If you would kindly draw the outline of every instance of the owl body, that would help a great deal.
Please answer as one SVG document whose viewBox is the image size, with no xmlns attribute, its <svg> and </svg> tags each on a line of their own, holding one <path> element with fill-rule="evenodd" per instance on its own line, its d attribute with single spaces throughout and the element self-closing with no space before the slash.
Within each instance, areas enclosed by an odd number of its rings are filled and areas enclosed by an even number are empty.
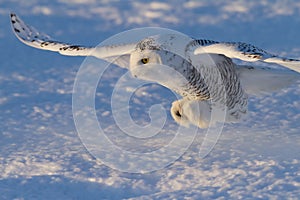
<svg viewBox="0 0 300 200">
<path fill-rule="evenodd" d="M 197 41 L 190 38 L 184 40 L 178 39 L 177 35 L 169 34 L 167 35 L 159 35 L 142 40 L 137 46 L 137 49 L 131 54 L 130 61 L 130 68 L 133 75 L 138 78 L 157 82 L 162 85 L 173 90 L 187 100 L 192 101 L 207 101 L 207 104 L 211 107 L 217 104 L 225 105 L 224 112 L 226 112 L 227 121 L 236 121 L 242 118 L 247 112 L 247 105 L 248 99 L 247 95 L 243 90 L 236 71 L 236 66 L 230 59 L 218 54 L 205 54 L 198 56 L 192 54 L 194 45 Z M 165 66 L 171 70 L 157 70 L 157 65 Z M 175 81 L 165 83 L 165 79 L 172 79 L 172 77 L 178 81 L 174 84 Z M 142 63 L 142 59 L 147 59 L 147 63 Z M 181 115 L 182 111 L 178 111 L 177 114 Z M 201 123 L 202 128 L 205 123 Z M 162 43 L 160 41 L 169 41 Z M 173 75 L 178 72 L 177 76 Z M 175 112 L 173 108 L 172 112 Z M 133 69 L 138 68 L 138 70 Z M 237 105 L 239 105 L 237 110 Z"/>
</svg>

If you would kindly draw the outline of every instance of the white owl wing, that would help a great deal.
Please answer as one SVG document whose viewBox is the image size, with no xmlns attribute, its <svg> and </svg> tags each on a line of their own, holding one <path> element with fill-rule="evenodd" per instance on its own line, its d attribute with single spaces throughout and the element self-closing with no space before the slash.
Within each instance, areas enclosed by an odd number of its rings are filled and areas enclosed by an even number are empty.
<svg viewBox="0 0 300 200">
<path fill-rule="evenodd" d="M 74 45 L 62 42 L 57 41 L 53 39 L 47 35 L 38 31 L 34 28 L 30 26 L 25 23 L 15 14 L 11 13 L 10 17 L 13 30 L 17 38 L 22 42 L 27 45 L 35 48 L 57 52 L 63 55 L 72 56 L 91 56 L 111 62 L 120 66 L 120 67 L 124 67 L 128 68 L 129 64 L 129 58 L 130 54 L 134 49 L 136 45 L 135 43 L 120 45 L 103 46 L 91 47 L 87 47 L 79 45 Z"/>
<path fill-rule="evenodd" d="M 230 58 L 234 58 L 250 62 L 260 61 L 270 63 L 275 63 L 283 66 L 300 73 L 300 60 L 281 57 L 270 53 L 264 50 L 254 46 L 250 44 L 239 42 L 219 42 L 207 40 L 195 40 L 198 46 L 194 51 L 194 54 L 210 53 L 217 54 L 222 54 Z"/>
</svg>

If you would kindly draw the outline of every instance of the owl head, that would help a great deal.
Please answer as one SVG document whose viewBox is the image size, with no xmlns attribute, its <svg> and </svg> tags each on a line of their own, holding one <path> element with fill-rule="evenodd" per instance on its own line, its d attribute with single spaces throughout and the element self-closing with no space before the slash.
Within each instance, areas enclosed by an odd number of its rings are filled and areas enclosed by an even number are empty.
<svg viewBox="0 0 300 200">
<path fill-rule="evenodd" d="M 159 35 L 156 35 L 148 37 L 140 41 L 136 44 L 135 49 L 131 52 L 130 59 L 130 69 L 140 65 L 151 64 L 170 64 L 170 57 L 175 55 L 179 57 L 185 58 L 186 54 L 185 49 L 181 47 L 188 45 L 187 44 L 192 40 L 192 38 L 179 34 L 163 34 Z"/>
<path fill-rule="evenodd" d="M 175 91 L 179 90 L 182 85 L 188 84 L 188 82 L 182 73 L 183 65 L 191 65 L 185 58 L 184 51 L 183 53 L 182 48 L 175 48 L 183 44 L 179 43 L 188 43 L 188 38 L 182 38 L 183 36 L 171 34 L 166 34 L 164 35 L 157 35 L 146 38 L 137 43 L 135 50 L 131 52 L 129 66 L 131 74 L 135 77 L 144 80 L 156 82 L 170 89 Z"/>
</svg>

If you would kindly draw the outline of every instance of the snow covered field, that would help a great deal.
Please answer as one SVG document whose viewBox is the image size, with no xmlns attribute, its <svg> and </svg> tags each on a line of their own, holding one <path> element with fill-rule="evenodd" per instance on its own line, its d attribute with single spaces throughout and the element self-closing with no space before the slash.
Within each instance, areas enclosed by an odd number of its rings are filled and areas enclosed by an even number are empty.
<svg viewBox="0 0 300 200">
<path fill-rule="evenodd" d="M 222 41 L 241 41 L 253 44 L 283 56 L 300 58 L 300 2 L 293 1 L 181 1 L 181 7 L 169 1 L 158 2 L 136 1 L 57 0 L 45 2 L 34 0 L 23 1 L 11 0 L 0 0 L 0 61 L 0 199 L 182 199 L 298 199 L 300 192 L 300 107 L 299 98 L 300 94 L 299 81 L 277 93 L 259 97 L 250 97 L 250 112 L 247 120 L 237 124 L 226 124 L 221 137 L 211 153 L 204 160 L 198 156 L 199 148 L 203 139 L 203 131 L 199 133 L 194 142 L 184 155 L 171 165 L 159 170 L 145 174 L 121 172 L 110 168 L 89 154 L 79 139 L 73 120 L 72 107 L 72 92 L 76 74 L 85 58 L 75 57 L 65 57 L 55 53 L 37 50 L 21 44 L 12 33 L 9 21 L 9 13 L 13 11 L 19 15 L 28 23 L 61 41 L 86 45 L 97 45 L 102 41 L 115 34 L 133 28 L 155 26 L 173 29 L 196 38 L 204 38 Z M 149 85 L 139 90 L 133 98 L 131 113 L 134 120 L 141 124 L 146 124 L 150 121 L 146 110 L 154 103 L 161 103 L 166 108 L 171 127 L 175 124 L 168 113 L 173 97 L 170 91 L 156 85 Z M 96 98 L 97 115 L 108 135 L 118 141 L 119 135 L 109 109 L 111 91 L 115 82 L 125 71 L 112 66 L 97 89 Z M 147 144 L 151 148 L 158 148 L 160 139 L 171 137 L 167 130 L 165 135 L 161 134 L 153 141 Z M 126 148 L 134 148 L 126 143 L 119 144 Z"/>
</svg>

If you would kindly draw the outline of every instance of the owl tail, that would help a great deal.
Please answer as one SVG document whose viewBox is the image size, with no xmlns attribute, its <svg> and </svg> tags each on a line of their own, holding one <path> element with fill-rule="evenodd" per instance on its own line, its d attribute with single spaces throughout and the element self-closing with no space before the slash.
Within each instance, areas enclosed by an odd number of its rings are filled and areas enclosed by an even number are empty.
<svg viewBox="0 0 300 200">
<path fill-rule="evenodd" d="M 247 93 L 251 95 L 259 96 L 272 93 L 277 91 L 290 85 L 294 83 L 298 80 L 300 80 L 300 75 L 297 73 L 289 70 L 285 70 L 273 68 L 245 66 L 237 66 L 237 72 L 244 90 Z"/>
</svg>

